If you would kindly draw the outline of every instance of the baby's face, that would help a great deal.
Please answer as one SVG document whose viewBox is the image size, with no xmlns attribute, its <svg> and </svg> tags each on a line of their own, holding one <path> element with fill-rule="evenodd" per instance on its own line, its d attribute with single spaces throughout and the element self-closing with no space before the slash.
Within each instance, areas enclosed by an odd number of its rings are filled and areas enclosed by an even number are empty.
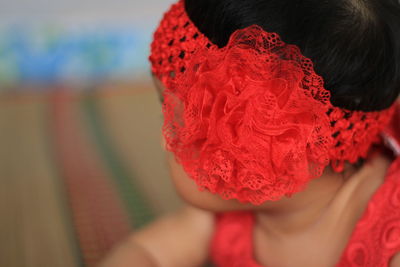
<svg viewBox="0 0 400 267">
<path fill-rule="evenodd" d="M 219 211 L 242 210 L 254 209 L 255 206 L 248 204 L 243 204 L 235 200 L 224 200 L 219 196 L 211 193 L 207 191 L 199 191 L 199 190 L 195 182 L 188 175 L 183 169 L 181 165 L 177 163 L 173 153 L 166 150 L 166 158 L 172 180 L 179 195 L 187 202 L 196 207 L 212 211 Z M 165 89 L 162 83 L 158 79 L 153 76 L 154 82 L 156 86 L 158 92 L 162 102 L 162 93 Z M 165 139 L 161 134 L 161 142 L 163 147 L 165 148 Z"/>
<path fill-rule="evenodd" d="M 277 201 L 268 201 L 258 206 L 250 204 L 243 204 L 236 200 L 224 200 L 219 195 L 213 194 L 208 191 L 199 191 L 197 185 L 193 179 L 191 179 L 180 164 L 178 164 L 173 153 L 166 150 L 166 158 L 172 180 L 178 193 L 185 201 L 194 206 L 203 209 L 216 212 L 243 210 L 260 210 L 274 209 L 278 207 L 284 207 L 286 203 L 300 200 L 309 193 L 318 195 L 320 191 L 318 188 L 318 184 L 321 179 L 315 179 L 310 182 L 308 186 L 314 189 L 299 192 L 290 197 L 283 197 Z M 330 167 L 327 167 L 324 172 L 324 176 L 332 182 L 333 184 L 336 180 L 331 178 L 336 175 Z M 162 93 L 165 89 L 161 82 L 156 78 L 154 76 L 154 82 L 158 91 L 162 102 Z M 164 149 L 166 143 L 164 138 L 161 134 L 161 142 Z"/>
<path fill-rule="evenodd" d="M 188 175 L 183 169 L 181 165 L 176 162 L 173 152 L 166 151 L 166 158 L 172 180 L 178 193 L 183 200 L 194 206 L 199 208 L 216 212 L 222 211 L 245 210 L 254 209 L 255 206 L 248 204 L 243 204 L 235 200 L 224 200 L 219 196 L 211 193 L 207 191 L 199 191 L 199 190 L 195 182 Z M 166 142 L 163 140 L 164 144 Z"/>
</svg>

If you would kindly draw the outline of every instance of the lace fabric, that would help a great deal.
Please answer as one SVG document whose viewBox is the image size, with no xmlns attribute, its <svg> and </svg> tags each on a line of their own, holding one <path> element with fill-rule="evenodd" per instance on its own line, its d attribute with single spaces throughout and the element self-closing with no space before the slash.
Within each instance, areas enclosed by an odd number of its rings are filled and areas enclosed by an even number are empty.
<svg viewBox="0 0 400 267">
<path fill-rule="evenodd" d="M 400 250 L 400 203 L 399 199 L 400 193 L 400 164 L 399 160 L 393 168 L 398 171 L 385 179 L 388 180 L 378 190 L 370 201 L 366 210 L 361 218 L 357 223 L 348 243 L 335 267 L 354 267 L 358 266 L 367 267 L 388 267 L 390 259 Z M 216 224 L 216 228 L 211 247 L 211 255 L 214 263 L 219 267 L 263 267 L 254 259 L 253 244 L 253 229 L 255 221 L 254 216 L 251 212 L 231 212 L 217 215 Z"/>
<path fill-rule="evenodd" d="M 152 70 L 165 86 L 163 107 L 164 119 L 163 131 L 167 144 L 167 148 L 175 154 L 177 160 L 201 189 L 216 193 L 226 199 L 236 199 L 258 205 L 268 200 L 276 200 L 303 190 L 310 180 L 320 176 L 329 162 L 335 171 L 341 172 L 346 161 L 354 164 L 360 157 L 366 157 L 372 144 L 382 142 L 378 135 L 391 119 L 394 108 L 378 112 L 367 112 L 351 111 L 332 106 L 330 102 L 330 92 L 324 88 L 323 78 L 316 74 L 311 60 L 303 56 L 297 46 L 284 43 L 278 34 L 267 32 L 256 24 L 233 33 L 226 47 L 219 48 L 207 39 L 189 19 L 184 8 L 184 1 L 178 1 L 165 15 L 154 35 L 151 51 Z"/>
<path fill-rule="evenodd" d="M 396 130 L 399 126 L 397 122 L 399 120 L 394 120 L 384 131 L 385 139 L 391 139 L 396 145 L 388 144 L 396 157 L 389 168 L 386 174 L 385 180 L 371 197 L 364 211 L 357 222 L 350 236 L 345 248 L 342 252 L 335 267 L 388 267 L 391 259 L 396 253 L 400 252 L 400 158 L 395 149 L 400 145 L 400 137 Z M 210 254 L 215 264 L 219 267 L 244 267 L 263 267 L 254 259 L 253 236 L 253 229 L 256 222 L 254 215 L 251 211 L 242 211 L 238 212 L 233 212 L 221 213 L 216 216 L 216 221 L 215 230 L 210 249 Z M 400 107 L 396 113 L 395 119 L 398 119 L 400 115 Z"/>
</svg>

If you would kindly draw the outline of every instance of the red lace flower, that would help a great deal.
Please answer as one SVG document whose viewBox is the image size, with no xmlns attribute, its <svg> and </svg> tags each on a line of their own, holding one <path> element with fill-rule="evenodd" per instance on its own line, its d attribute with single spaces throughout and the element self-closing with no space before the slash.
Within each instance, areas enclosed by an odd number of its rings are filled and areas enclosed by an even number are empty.
<svg viewBox="0 0 400 267">
<path fill-rule="evenodd" d="M 236 198 L 244 202 L 259 204 L 267 200 L 276 200 L 285 195 L 289 196 L 301 190 L 311 178 L 320 176 L 325 166 L 329 164 L 329 148 L 332 142 L 329 118 L 327 114 L 329 94 L 322 86 L 322 79 L 314 73 L 305 72 L 304 64 L 310 64 L 306 61 L 293 60 L 301 54 L 297 47 L 283 43 L 275 33 L 267 33 L 256 25 L 234 33 L 224 49 L 208 49 L 198 50 L 177 83 L 165 91 L 164 110 L 165 119 L 164 132 L 169 146 L 185 169 L 201 188 L 205 188 L 214 193 L 220 193 L 225 199 Z M 313 79 L 319 88 L 313 91 L 307 84 Z"/>
</svg>

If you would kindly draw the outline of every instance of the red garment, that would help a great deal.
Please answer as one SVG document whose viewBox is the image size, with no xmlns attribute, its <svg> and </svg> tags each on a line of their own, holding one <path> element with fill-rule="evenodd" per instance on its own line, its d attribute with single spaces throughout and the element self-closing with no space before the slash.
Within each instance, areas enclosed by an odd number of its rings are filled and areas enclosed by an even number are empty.
<svg viewBox="0 0 400 267">
<path fill-rule="evenodd" d="M 394 123 L 385 133 L 386 139 L 390 138 L 388 143 L 392 148 L 397 157 L 393 162 L 390 167 L 384 182 L 377 190 L 371 198 L 361 218 L 357 223 L 336 267 L 353 267 L 357 266 L 368 267 L 384 267 L 388 266 L 391 257 L 400 251 L 400 162 L 399 151 L 396 151 L 396 147 L 399 148 L 400 141 L 398 128 L 398 124 Z M 253 256 L 253 239 L 252 235 L 255 218 L 252 212 L 242 212 L 230 212 L 217 215 L 216 228 L 211 248 L 211 255 L 214 262 L 219 267 L 263 267 L 256 262 Z M 398 121 L 400 116 L 395 116 L 394 122 Z"/>
</svg>

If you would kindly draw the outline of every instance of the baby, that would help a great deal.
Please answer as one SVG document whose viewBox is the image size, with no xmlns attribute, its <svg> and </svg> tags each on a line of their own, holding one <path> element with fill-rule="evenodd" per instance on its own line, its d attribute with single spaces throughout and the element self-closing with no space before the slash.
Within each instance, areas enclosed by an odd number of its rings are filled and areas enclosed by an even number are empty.
<svg viewBox="0 0 400 267">
<path fill-rule="evenodd" d="M 161 97 L 164 117 L 163 140 L 171 176 L 178 193 L 188 203 L 185 208 L 157 221 L 131 236 L 105 259 L 101 266 L 110 267 L 138 266 L 143 267 L 189 267 L 200 266 L 210 259 L 218 267 L 348 267 L 353 266 L 400 267 L 400 111 L 396 102 L 400 89 L 400 3 L 396 0 L 334 0 L 328 1 L 240 0 L 179 0 L 165 15 L 154 35 L 150 58 L 154 80 Z"/>
</svg>

